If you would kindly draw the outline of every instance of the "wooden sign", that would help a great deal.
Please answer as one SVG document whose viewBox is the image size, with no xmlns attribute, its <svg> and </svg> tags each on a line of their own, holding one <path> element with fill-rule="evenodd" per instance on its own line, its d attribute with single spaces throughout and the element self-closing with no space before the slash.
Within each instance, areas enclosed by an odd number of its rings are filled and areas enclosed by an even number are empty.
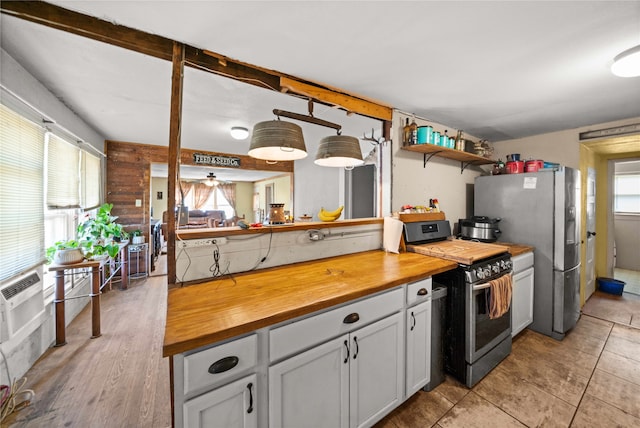
<svg viewBox="0 0 640 428">
<path fill-rule="evenodd" d="M 241 160 L 239 157 L 235 157 L 218 155 L 210 155 L 206 154 L 194 153 L 193 158 L 195 164 L 204 165 L 208 165 L 224 167 L 228 167 L 237 168 L 241 167 Z"/>
</svg>

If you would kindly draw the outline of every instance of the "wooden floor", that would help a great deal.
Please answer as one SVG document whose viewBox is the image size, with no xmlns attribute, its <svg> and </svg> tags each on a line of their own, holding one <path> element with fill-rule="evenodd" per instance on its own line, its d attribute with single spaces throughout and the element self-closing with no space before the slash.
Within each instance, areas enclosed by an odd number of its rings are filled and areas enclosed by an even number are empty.
<svg viewBox="0 0 640 428">
<path fill-rule="evenodd" d="M 559 342 L 529 330 L 522 332 L 514 342 L 512 354 L 471 390 L 451 379 L 430 392 L 419 392 L 377 425 L 377 428 L 550 426 L 563 427 L 640 427 L 640 330 L 631 325 L 633 320 L 640 320 L 640 296 L 628 295 L 617 297 L 597 293 L 589 301 L 578 324 L 563 341 Z M 35 390 L 36 395 L 32 404 L 9 418 L 8 427 L 166 427 L 170 425 L 168 360 L 160 357 L 166 307 L 166 275 L 132 281 L 129 291 L 111 290 L 102 296 L 102 337 L 90 340 L 90 314 L 88 307 L 73 321 L 67 331 L 67 345 L 49 350 L 27 374 L 27 387 Z M 613 322 L 605 318 L 621 312 L 632 314 Z"/>
<path fill-rule="evenodd" d="M 120 290 L 115 287 L 101 296 L 101 337 L 91 340 L 90 313 L 88 305 L 67 329 L 67 345 L 49 349 L 26 374 L 28 381 L 25 387 L 35 390 L 36 396 L 30 406 L 11 416 L 7 422 L 10 427 L 167 427 L 171 425 L 168 359 L 161 357 L 166 311 L 166 275 L 144 279 L 131 280 L 129 290 Z"/>
</svg>

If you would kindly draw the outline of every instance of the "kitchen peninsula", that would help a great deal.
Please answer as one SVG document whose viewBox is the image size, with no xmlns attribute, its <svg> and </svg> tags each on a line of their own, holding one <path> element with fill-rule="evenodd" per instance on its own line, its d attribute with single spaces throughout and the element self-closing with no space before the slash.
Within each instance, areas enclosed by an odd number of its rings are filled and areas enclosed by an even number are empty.
<svg viewBox="0 0 640 428">
<path fill-rule="evenodd" d="M 375 422 L 410 396 L 404 389 L 405 308 L 410 293 L 430 298 L 432 275 L 455 268 L 457 263 L 411 253 L 392 254 L 379 250 L 374 250 L 245 273 L 190 286 L 169 290 L 167 315 L 163 354 L 171 358 L 175 426 L 197 426 L 199 418 L 222 417 L 225 425 L 236 423 L 240 426 L 265 426 L 274 424 L 274 418 L 292 417 L 278 413 L 296 405 L 286 400 L 296 399 L 281 389 L 277 389 L 276 372 L 285 365 L 332 346 L 328 356 L 339 371 L 340 396 L 349 382 L 348 368 L 359 354 L 364 356 L 379 353 L 366 342 L 367 330 L 381 325 L 380 352 L 393 352 L 393 361 L 388 361 L 390 373 L 394 374 L 391 387 L 392 399 L 372 414 L 361 414 L 359 418 L 348 398 L 334 410 L 339 413 L 338 419 L 356 417 L 359 422 Z M 316 379 L 305 376 L 309 387 L 320 394 L 327 385 L 312 386 Z M 331 378 L 331 373 L 315 373 L 319 383 Z M 373 394 L 372 402 L 376 404 L 380 392 L 363 390 L 359 394 Z M 345 338 L 357 331 L 361 333 L 353 336 L 355 346 L 349 346 Z M 349 364 L 338 364 L 338 360 L 353 361 Z M 367 373 L 366 377 L 375 378 L 375 373 Z M 409 292 L 412 282 L 418 286 Z M 224 406 L 234 402 L 233 409 Z"/>
</svg>

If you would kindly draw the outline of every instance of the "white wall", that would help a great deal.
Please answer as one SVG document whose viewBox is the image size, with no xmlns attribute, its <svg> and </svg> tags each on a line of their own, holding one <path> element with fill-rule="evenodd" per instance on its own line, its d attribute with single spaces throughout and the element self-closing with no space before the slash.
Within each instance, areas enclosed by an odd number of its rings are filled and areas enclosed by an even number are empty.
<svg viewBox="0 0 640 428">
<path fill-rule="evenodd" d="M 614 231 L 616 251 L 616 267 L 620 268 L 640 271 L 640 251 L 638 251 L 638 246 L 640 242 L 640 215 L 636 214 L 624 214 L 616 213 L 614 219 Z M 640 174 L 640 161 L 635 161 L 631 160 L 616 162 L 615 167 L 616 174 Z"/>
<path fill-rule="evenodd" d="M 475 178 L 483 173 L 482 169 L 473 166 L 466 168 L 461 174 L 461 166 L 459 161 L 440 158 L 434 155 L 423 168 L 423 154 L 401 150 L 401 131 L 407 116 L 401 113 L 394 112 L 392 131 L 393 144 L 392 149 L 392 187 L 391 208 L 393 212 L 399 211 L 402 205 L 428 205 L 429 199 L 437 198 L 439 202 L 440 210 L 444 212 L 452 227 L 452 232 L 458 220 L 473 215 L 473 185 Z M 419 126 L 432 125 L 436 131 L 443 132 L 446 128 L 450 136 L 456 136 L 456 130 L 440 124 L 416 118 L 416 122 Z M 479 139 L 469 135 L 465 136 L 475 142 Z"/>
</svg>

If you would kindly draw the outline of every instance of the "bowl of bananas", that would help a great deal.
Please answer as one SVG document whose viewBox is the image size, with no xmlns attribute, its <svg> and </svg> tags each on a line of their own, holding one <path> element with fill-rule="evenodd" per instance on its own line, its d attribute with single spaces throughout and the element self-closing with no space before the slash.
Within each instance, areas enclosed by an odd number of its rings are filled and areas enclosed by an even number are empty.
<svg viewBox="0 0 640 428">
<path fill-rule="evenodd" d="M 318 214 L 318 218 L 322 221 L 327 222 L 331 222 L 336 220 L 341 216 L 344 206 L 341 206 L 335 210 L 331 211 L 327 211 L 323 208 L 321 208 Z"/>
</svg>

